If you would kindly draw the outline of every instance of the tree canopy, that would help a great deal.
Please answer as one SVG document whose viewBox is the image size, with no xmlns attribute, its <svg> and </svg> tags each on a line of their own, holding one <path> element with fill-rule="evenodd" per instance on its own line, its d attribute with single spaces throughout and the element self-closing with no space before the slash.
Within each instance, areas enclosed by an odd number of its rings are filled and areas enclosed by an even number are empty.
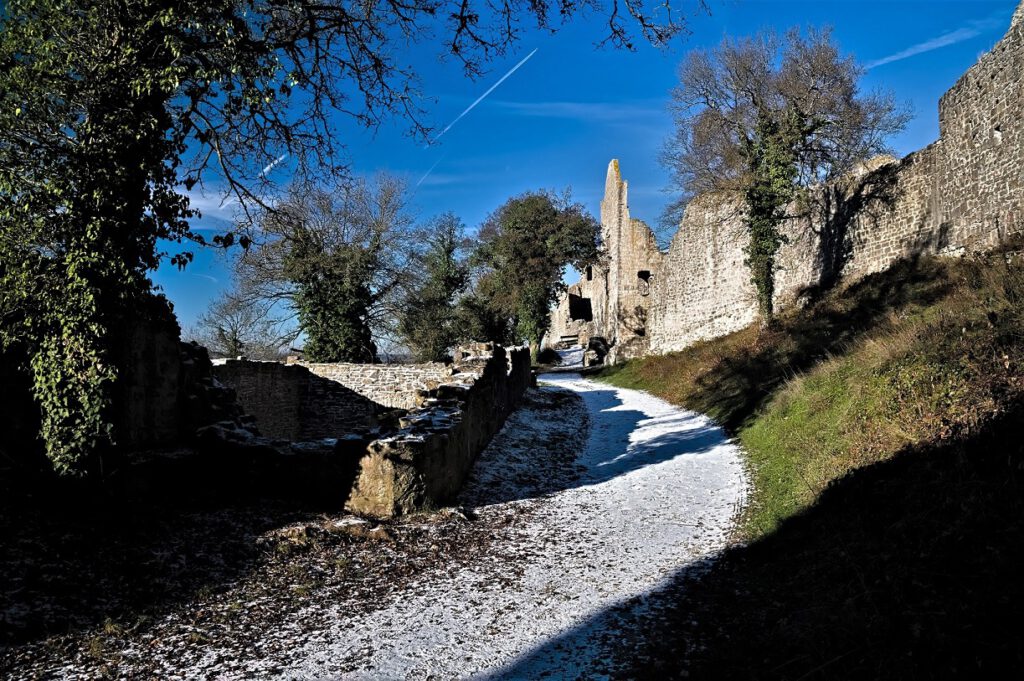
<svg viewBox="0 0 1024 681">
<path fill-rule="evenodd" d="M 550 310 L 564 286 L 561 275 L 567 265 L 581 270 L 597 259 L 600 225 L 581 204 L 572 202 L 567 195 L 560 197 L 547 191 L 526 193 L 508 200 L 487 219 L 479 233 L 480 244 L 474 258 L 482 268 L 478 289 L 485 297 L 488 307 L 510 320 L 518 340 L 527 340 L 536 351 L 550 323 Z"/>
<path fill-rule="evenodd" d="M 399 47 L 412 43 L 437 45 L 440 55 L 456 59 L 471 77 L 515 44 L 528 22 L 547 29 L 596 4 L 571 0 L 554 5 L 545 0 L 424 0 L 354 3 L 344 0 L 9 0 L 0 7 L 0 290 L 5 299 L 0 340 L 22 340 L 28 348 L 36 398 L 43 414 L 42 439 L 56 471 L 82 474 L 87 454 L 106 452 L 117 439 L 111 414 L 119 368 L 113 342 L 151 291 L 148 275 L 166 255 L 182 267 L 192 259 L 189 250 L 167 255 L 158 249 L 159 240 L 205 243 L 191 225 L 198 213 L 190 206 L 189 192 L 205 183 L 228 187 L 247 216 L 273 207 L 266 169 L 286 156 L 299 175 L 337 176 L 345 171 L 343 124 L 350 120 L 370 127 L 391 116 L 401 117 L 423 138 L 427 132 L 413 68 L 402 65 Z M 639 1 L 602 7 L 608 20 L 608 41 L 628 48 L 634 31 L 659 44 L 682 30 L 681 16 L 666 4 Z M 212 239 L 219 244 L 246 243 L 249 237 L 226 234 Z"/>
<path fill-rule="evenodd" d="M 405 185 L 394 176 L 380 175 L 372 179 L 359 179 L 338 187 L 321 187 L 298 184 L 291 187 L 286 197 L 271 209 L 262 210 L 257 219 L 257 241 L 239 258 L 237 269 L 243 295 L 254 301 L 283 302 L 297 313 L 299 327 L 304 334 L 306 355 L 316 361 L 372 362 L 377 360 L 376 338 L 392 329 L 401 300 L 403 281 L 411 269 L 419 244 L 418 231 L 406 207 Z"/>
<path fill-rule="evenodd" d="M 750 240 L 748 258 L 764 321 L 769 322 L 773 314 L 775 256 L 784 239 L 779 227 L 792 200 L 811 198 L 810 188 L 834 181 L 853 170 L 858 163 L 889 151 L 886 139 L 903 128 L 909 118 L 886 93 L 863 93 L 858 84 L 865 71 L 852 57 L 842 55 L 828 30 L 810 30 L 804 33 L 794 29 L 782 37 L 770 33 L 743 39 L 725 39 L 717 48 L 692 51 L 679 67 L 679 85 L 672 93 L 676 130 L 664 147 L 663 161 L 672 174 L 681 198 L 669 208 L 668 218 L 678 222 L 688 201 L 701 192 L 732 191 L 744 196 Z"/>
<path fill-rule="evenodd" d="M 434 220 L 426 229 L 426 246 L 414 259 L 405 284 L 406 291 L 398 314 L 399 334 L 418 361 L 442 361 L 447 358 L 450 348 L 464 335 L 457 312 L 457 301 L 468 284 L 470 272 L 464 253 L 466 242 L 463 223 L 453 213 L 447 213 Z"/>
</svg>

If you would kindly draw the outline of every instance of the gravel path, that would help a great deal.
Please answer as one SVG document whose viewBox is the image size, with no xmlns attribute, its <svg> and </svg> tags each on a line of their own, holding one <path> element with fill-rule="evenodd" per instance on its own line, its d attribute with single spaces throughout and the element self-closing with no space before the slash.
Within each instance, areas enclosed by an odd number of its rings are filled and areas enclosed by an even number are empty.
<svg viewBox="0 0 1024 681">
<path fill-rule="evenodd" d="M 682 572 L 699 572 L 725 543 L 747 488 L 739 451 L 711 421 L 643 393 L 598 384 L 571 373 L 542 375 L 546 387 L 531 392 L 479 459 L 458 507 L 435 515 L 374 524 L 342 515 L 302 518 L 255 521 L 273 509 L 205 514 L 178 530 L 156 528 L 156 540 L 165 534 L 195 543 L 187 551 L 172 541 L 149 559 L 169 560 L 180 568 L 154 573 L 156 581 L 178 575 L 182 566 L 197 566 L 202 582 L 181 584 L 182 597 L 96 626 L 80 628 L 0 650 L 0 677 L 76 679 L 117 678 L 206 679 L 292 678 L 412 679 L 585 677 L 622 676 L 617 660 L 630 660 L 665 599 L 652 597 Z M 242 559 L 229 550 L 221 556 L 220 524 L 237 526 L 246 566 L 220 578 L 205 563 L 231 565 Z M 102 576 L 117 567 L 117 542 L 97 563 L 52 568 L 60 572 L 90 569 Z M 123 582 L 116 579 L 102 588 L 89 587 L 87 596 L 117 596 Z M 196 531 L 209 526 L 210 540 L 196 541 Z"/>
<path fill-rule="evenodd" d="M 531 515 L 518 540 L 498 547 L 492 560 L 435 579 L 378 611 L 350 619 L 341 614 L 332 626 L 303 642 L 290 676 L 314 679 L 342 674 L 347 678 L 451 678 L 486 673 L 498 678 L 513 677 L 536 678 L 548 672 L 587 676 L 614 673 L 601 651 L 616 635 L 609 608 L 659 587 L 668 576 L 722 548 L 747 489 L 739 452 L 718 427 L 702 416 L 681 410 L 643 392 L 607 387 L 570 374 L 542 376 L 541 380 L 582 395 L 590 422 L 590 435 L 573 479 L 549 495 Z M 631 612 L 614 614 L 616 623 L 644 616 L 642 603 Z M 505 473 L 524 463 L 521 451 L 505 452 L 513 461 Z M 499 512 L 499 508 L 485 507 L 479 512 Z M 524 502 L 509 499 L 494 506 Z"/>
</svg>

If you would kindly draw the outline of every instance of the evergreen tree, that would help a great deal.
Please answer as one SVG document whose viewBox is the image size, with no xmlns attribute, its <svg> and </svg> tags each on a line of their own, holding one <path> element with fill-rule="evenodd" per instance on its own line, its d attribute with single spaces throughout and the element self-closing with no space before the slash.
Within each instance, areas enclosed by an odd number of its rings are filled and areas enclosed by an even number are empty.
<svg viewBox="0 0 1024 681">
<path fill-rule="evenodd" d="M 529 342 L 534 357 L 550 322 L 550 311 L 564 287 L 562 276 L 565 267 L 571 265 L 581 270 L 596 260 L 600 225 L 579 203 L 572 203 L 568 196 L 558 197 L 549 192 L 530 192 L 510 199 L 487 219 L 480 233 L 481 242 L 473 259 L 483 267 L 479 288 L 488 307 L 510 321 L 517 340 Z"/>
</svg>

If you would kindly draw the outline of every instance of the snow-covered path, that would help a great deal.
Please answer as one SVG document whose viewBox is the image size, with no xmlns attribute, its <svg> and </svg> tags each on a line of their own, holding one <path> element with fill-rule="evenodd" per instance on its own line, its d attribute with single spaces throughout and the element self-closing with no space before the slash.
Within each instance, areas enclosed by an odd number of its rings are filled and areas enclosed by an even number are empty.
<svg viewBox="0 0 1024 681">
<path fill-rule="evenodd" d="M 306 639 L 293 659 L 298 661 L 285 675 L 302 678 L 451 678 L 482 674 L 497 678 L 534 678 L 550 670 L 562 677 L 599 674 L 598 643 L 609 635 L 605 614 L 614 606 L 658 588 L 672 573 L 723 548 L 735 515 L 745 496 L 746 482 L 738 450 L 711 421 L 641 392 L 601 385 L 571 374 L 541 376 L 541 380 L 582 395 L 592 428 L 580 461 L 579 477 L 544 499 L 530 516 L 521 541 L 501 546 L 493 560 L 433 579 L 380 610 L 349 618 L 340 612 L 333 626 Z M 498 511 L 497 507 L 526 503 L 510 493 L 510 500 L 478 509 L 481 514 Z"/>
</svg>

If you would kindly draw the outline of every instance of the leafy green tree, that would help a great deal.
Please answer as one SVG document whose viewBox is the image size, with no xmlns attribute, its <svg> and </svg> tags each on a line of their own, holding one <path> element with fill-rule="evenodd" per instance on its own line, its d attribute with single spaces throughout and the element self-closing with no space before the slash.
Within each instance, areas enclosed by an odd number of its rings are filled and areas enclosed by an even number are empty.
<svg viewBox="0 0 1024 681">
<path fill-rule="evenodd" d="M 581 204 L 571 202 L 568 196 L 558 197 L 549 192 L 540 191 L 527 193 L 510 199 L 487 219 L 480 231 L 480 243 L 473 259 L 483 268 L 480 287 L 489 308 L 510 320 L 516 337 L 529 343 L 534 355 L 550 322 L 550 310 L 565 287 L 561 279 L 565 267 L 571 265 L 581 270 L 596 260 L 600 226 Z"/>
<path fill-rule="evenodd" d="M 284 302 L 295 310 L 305 341 L 304 350 L 311 360 L 327 362 L 373 362 L 378 359 L 375 337 L 386 333 L 400 303 L 403 281 L 412 268 L 417 244 L 414 223 L 405 206 L 406 199 L 404 183 L 393 177 L 382 174 L 371 180 L 359 179 L 330 189 L 302 184 L 293 185 L 284 201 L 257 216 L 259 238 L 238 261 L 237 271 L 241 288 L 254 303 Z"/>
<path fill-rule="evenodd" d="M 491 341 L 504 345 L 511 345 L 515 343 L 514 320 L 495 308 L 491 301 L 495 297 L 491 287 L 495 279 L 492 274 L 475 273 L 475 282 L 471 282 L 471 289 L 459 299 L 456 308 L 456 316 L 457 342 L 480 341 Z"/>
<path fill-rule="evenodd" d="M 427 228 L 427 248 L 414 261 L 405 301 L 399 316 L 399 333 L 418 361 L 443 361 L 448 355 L 450 349 L 459 339 L 457 304 L 459 295 L 465 288 L 469 279 L 468 265 L 460 253 L 464 246 L 464 227 L 457 216 L 448 212 Z"/>
<path fill-rule="evenodd" d="M 903 128 L 909 118 L 887 94 L 862 94 L 858 84 L 865 70 L 851 57 L 841 55 L 828 31 L 791 31 L 782 38 L 770 33 L 739 40 L 726 39 L 716 49 L 692 51 L 679 68 L 680 86 L 672 93 L 677 132 L 666 143 L 662 159 L 672 173 L 682 197 L 667 210 L 667 219 L 677 223 L 688 201 L 701 192 L 735 192 L 744 198 L 749 239 L 747 262 L 757 294 L 763 324 L 773 321 L 776 255 L 785 238 L 780 228 L 785 220 L 805 214 L 816 198 L 812 189 L 834 181 L 853 170 L 858 163 L 888 151 L 886 139 Z"/>
</svg>

